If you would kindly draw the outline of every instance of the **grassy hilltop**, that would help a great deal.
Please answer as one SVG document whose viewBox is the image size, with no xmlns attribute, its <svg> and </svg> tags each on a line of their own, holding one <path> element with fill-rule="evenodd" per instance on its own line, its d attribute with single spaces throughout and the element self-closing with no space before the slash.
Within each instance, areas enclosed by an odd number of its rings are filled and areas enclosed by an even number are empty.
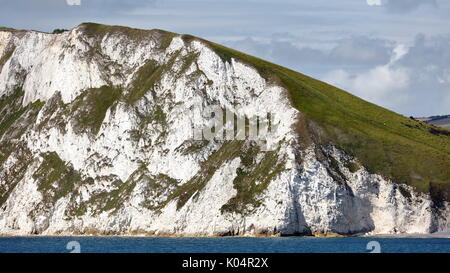
<svg viewBox="0 0 450 273">
<path fill-rule="evenodd" d="M 207 42 L 224 59 L 236 58 L 256 67 L 266 79 L 279 83 L 287 89 L 294 107 L 306 115 L 307 128 L 301 128 L 307 131 L 306 138 L 322 144 L 332 143 L 355 157 L 371 172 L 380 174 L 397 182 L 409 184 L 424 192 L 429 191 L 447 195 L 445 199 L 450 199 L 450 131 L 408 118 L 363 100 L 340 89 L 292 70 L 280 66 L 217 44 Z M 299 132 L 302 136 L 306 132 Z"/>
<path fill-rule="evenodd" d="M 349 93 L 325 83 L 294 71 L 226 47 L 189 35 L 181 35 L 185 41 L 198 40 L 204 42 L 224 60 L 229 61 L 233 58 L 246 63 L 254 67 L 269 81 L 283 86 L 288 90 L 290 99 L 293 105 L 303 114 L 298 129 L 299 138 L 306 144 L 313 142 L 320 145 L 332 144 L 358 159 L 359 164 L 365 166 L 370 172 L 379 174 L 398 183 L 404 183 L 414 186 L 419 192 L 430 192 L 436 198 L 450 200 L 450 130 L 433 126 L 395 113 L 386 109 L 365 101 Z M 157 31 L 166 38 L 160 47 L 167 47 L 172 39 L 176 34 L 159 30 L 141 30 L 123 27 L 86 23 L 84 29 L 87 35 L 94 36 L 100 38 L 108 33 L 119 33 L 127 35 L 134 40 L 144 38 L 149 31 Z M 144 87 L 154 77 L 153 73 L 160 73 L 159 69 L 149 69 L 150 73 L 145 73 L 147 79 L 142 79 Z"/>
</svg>

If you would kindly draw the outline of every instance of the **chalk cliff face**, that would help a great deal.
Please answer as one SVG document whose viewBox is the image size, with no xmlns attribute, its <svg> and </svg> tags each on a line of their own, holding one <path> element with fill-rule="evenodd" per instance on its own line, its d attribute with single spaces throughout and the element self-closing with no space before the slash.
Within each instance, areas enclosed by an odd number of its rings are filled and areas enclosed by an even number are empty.
<svg viewBox="0 0 450 273">
<path fill-rule="evenodd" d="M 427 233 L 450 230 L 450 208 L 446 199 L 436 199 L 429 193 L 368 170 L 360 160 L 332 143 L 325 144 L 316 140 L 312 132 L 321 130 L 304 112 L 293 105 L 288 90 L 278 80 L 272 80 L 251 64 L 234 57 L 226 58 L 205 41 L 194 37 L 155 30 L 148 31 L 88 24 L 83 24 L 73 30 L 57 35 L 26 31 L 2 30 L 0 35 L 0 234 L 22 235 L 31 234 L 138 234 L 207 236 L 211 235 L 405 233 Z M 207 125 L 210 120 L 209 106 L 219 106 L 238 115 L 261 116 L 271 113 L 277 118 L 264 143 L 247 140 L 194 140 L 193 128 Z M 274 144 L 272 149 L 266 149 L 266 144 Z"/>
</svg>

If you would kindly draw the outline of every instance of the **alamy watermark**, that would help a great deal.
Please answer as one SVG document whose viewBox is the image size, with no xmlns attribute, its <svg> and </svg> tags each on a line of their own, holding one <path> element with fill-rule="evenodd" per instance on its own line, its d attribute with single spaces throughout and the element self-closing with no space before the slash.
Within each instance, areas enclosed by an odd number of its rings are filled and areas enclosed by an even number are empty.
<svg viewBox="0 0 450 273">
<path fill-rule="evenodd" d="M 381 253 L 381 244 L 377 241 L 371 241 L 367 243 L 366 249 L 371 251 L 368 253 Z"/>
<path fill-rule="evenodd" d="M 249 115 L 244 113 L 243 109 L 233 109 L 233 111 L 227 108 L 225 109 L 219 106 L 207 106 L 201 112 L 207 115 L 207 121 L 204 125 L 194 124 L 193 129 L 193 140 L 206 140 L 210 141 L 217 140 L 243 140 L 254 141 L 260 145 L 263 151 L 272 151 L 276 149 L 278 144 L 275 140 L 275 135 L 279 122 L 274 114 L 270 112 L 263 112 L 257 115 L 253 114 Z"/>
<path fill-rule="evenodd" d="M 381 244 L 377 241 L 371 241 L 367 243 L 366 248 L 368 251 L 369 249 L 369 253 L 381 253 Z M 67 243 L 66 248 L 66 249 L 70 251 L 70 253 L 81 253 L 81 244 L 77 241 L 71 241 Z"/>
<path fill-rule="evenodd" d="M 70 250 L 70 253 L 81 253 L 81 244 L 77 241 L 71 241 L 67 243 L 66 248 L 68 250 Z"/>
</svg>

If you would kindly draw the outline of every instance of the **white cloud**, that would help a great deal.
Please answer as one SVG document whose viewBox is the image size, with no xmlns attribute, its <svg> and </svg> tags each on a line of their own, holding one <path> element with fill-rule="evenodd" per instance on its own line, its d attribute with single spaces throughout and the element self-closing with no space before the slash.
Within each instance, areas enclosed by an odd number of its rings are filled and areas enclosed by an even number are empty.
<svg viewBox="0 0 450 273">
<path fill-rule="evenodd" d="M 416 9 L 420 7 L 421 6 L 426 6 L 437 7 L 437 1 L 435 0 L 366 0 L 367 5 L 376 7 L 378 6 L 382 6 L 386 7 L 386 10 L 390 12 L 397 13 L 403 13 L 411 11 Z"/>
<path fill-rule="evenodd" d="M 389 65 L 385 65 L 376 67 L 366 73 L 361 73 L 354 79 L 353 83 L 354 89 L 357 93 L 361 93 L 367 98 L 379 103 L 383 102 L 383 99 L 385 99 L 385 95 L 390 95 L 394 92 L 402 89 L 408 87 L 409 83 L 409 75 L 407 69 L 401 68 L 394 68 Z"/>
<path fill-rule="evenodd" d="M 439 83 L 443 84 L 447 84 L 446 83 L 450 84 L 450 68 L 446 68 L 442 73 L 442 75 L 438 75 L 437 78 Z M 449 104 L 450 106 L 450 103 Z"/>
<path fill-rule="evenodd" d="M 382 5 L 382 1 L 380 0 L 367 0 L 367 4 L 370 6 L 380 6 Z"/>
<path fill-rule="evenodd" d="M 66 0 L 66 3 L 71 6 L 80 6 L 81 4 L 81 0 Z"/>
<path fill-rule="evenodd" d="M 374 103 L 388 107 L 397 108 L 399 103 L 405 102 L 408 98 L 408 93 L 402 92 L 409 87 L 411 81 L 409 71 L 406 67 L 395 67 L 396 62 L 409 52 L 404 45 L 397 45 L 392 51 L 392 56 L 390 60 L 387 64 L 377 66 L 367 71 L 359 72 L 353 74 L 342 69 L 335 70 L 328 73 L 321 79 L 340 88 L 348 90 L 354 94 Z"/>
<path fill-rule="evenodd" d="M 343 89 L 351 91 L 354 94 L 374 103 L 390 107 L 396 106 L 394 103 L 400 98 L 404 99 L 404 94 L 401 94 L 401 91 L 408 87 L 410 82 L 410 77 L 407 69 L 401 68 L 394 68 L 389 65 L 385 65 L 376 67 L 366 72 L 356 74 L 352 74 L 346 71 L 341 69 L 333 71 L 327 74 L 322 80 Z"/>
<path fill-rule="evenodd" d="M 325 74 L 321 79 L 348 91 L 364 99 L 388 108 L 405 115 L 426 116 L 450 113 L 450 53 L 448 49 L 450 45 L 450 36 L 427 37 L 423 35 L 418 35 L 411 46 L 399 45 L 393 48 L 390 60 L 385 64 L 376 66 L 370 69 L 351 71 L 344 68 L 335 69 Z"/>
<path fill-rule="evenodd" d="M 408 53 L 409 49 L 404 45 L 403 44 L 399 44 L 393 49 L 393 53 L 390 61 L 389 64 L 393 64 L 398 61 L 404 56 Z"/>
</svg>

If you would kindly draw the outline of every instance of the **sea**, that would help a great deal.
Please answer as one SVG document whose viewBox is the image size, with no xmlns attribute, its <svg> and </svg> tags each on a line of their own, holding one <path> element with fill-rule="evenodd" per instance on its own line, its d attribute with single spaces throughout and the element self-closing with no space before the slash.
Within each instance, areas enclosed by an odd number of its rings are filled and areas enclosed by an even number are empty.
<svg viewBox="0 0 450 273">
<path fill-rule="evenodd" d="M 0 253 L 365 253 L 369 252 L 376 253 L 450 253 L 450 238 L 401 238 L 359 237 L 329 238 L 301 237 L 278 237 L 258 238 L 236 237 L 206 238 L 182 238 L 160 237 L 51 237 L 35 236 L 37 237 L 0 237 Z"/>
</svg>

